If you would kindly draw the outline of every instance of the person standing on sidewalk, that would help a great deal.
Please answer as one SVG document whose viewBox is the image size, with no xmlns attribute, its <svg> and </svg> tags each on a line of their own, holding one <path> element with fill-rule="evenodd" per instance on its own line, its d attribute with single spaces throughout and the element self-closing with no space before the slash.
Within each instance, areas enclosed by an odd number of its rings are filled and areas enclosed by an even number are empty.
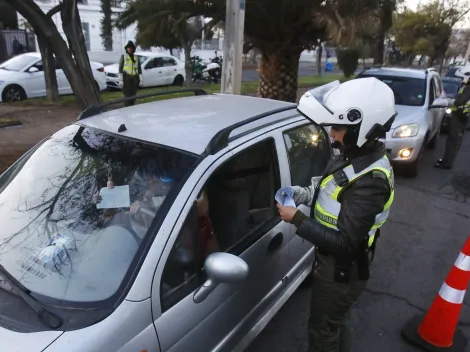
<svg viewBox="0 0 470 352">
<path fill-rule="evenodd" d="M 453 106 L 450 107 L 451 111 L 450 127 L 446 142 L 445 150 L 443 158 L 437 160 L 435 167 L 443 169 L 451 169 L 461 145 L 465 131 L 469 121 L 470 105 L 470 81 L 468 76 L 461 74 L 460 70 L 455 74 L 463 77 L 463 85 L 456 97 Z"/>
<path fill-rule="evenodd" d="M 129 41 L 124 48 L 126 53 L 121 56 L 119 64 L 119 69 L 120 81 L 122 85 L 123 93 L 125 97 L 135 96 L 139 87 L 143 84 L 141 63 L 138 58 L 135 54 L 136 48 L 133 42 Z M 131 106 L 135 104 L 135 99 L 131 100 L 127 100 L 125 103 L 125 106 Z"/>
<path fill-rule="evenodd" d="M 393 170 L 387 157 L 384 144 L 379 141 L 391 127 L 396 116 L 394 94 L 388 86 L 375 78 L 363 78 L 346 82 L 328 91 L 320 101 L 308 91 L 300 100 L 298 110 L 305 117 L 324 126 L 331 126 L 330 137 L 334 140 L 333 147 L 343 151 L 329 162 L 323 175 L 312 179 L 312 186 L 304 188 L 297 186 L 292 187 L 293 199 L 297 206 L 301 204 L 311 205 L 311 218 L 305 215 L 296 208 L 277 204 L 281 219 L 294 225 L 298 235 L 315 245 L 315 259 L 308 326 L 309 352 L 351 352 L 352 332 L 348 326 L 351 308 L 363 292 L 369 277 L 369 270 L 381 226 L 386 222 L 394 196 L 394 181 Z"/>
</svg>

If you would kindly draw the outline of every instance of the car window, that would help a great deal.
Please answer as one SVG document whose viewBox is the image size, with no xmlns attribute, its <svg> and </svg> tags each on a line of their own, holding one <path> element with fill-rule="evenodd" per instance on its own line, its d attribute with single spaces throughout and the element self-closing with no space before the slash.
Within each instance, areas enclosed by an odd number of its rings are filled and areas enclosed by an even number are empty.
<svg viewBox="0 0 470 352">
<path fill-rule="evenodd" d="M 20 71 L 26 68 L 28 68 L 38 60 L 38 58 L 30 55 L 25 54 L 27 55 L 19 55 L 12 58 L 2 63 L 0 66 L 1 69 L 9 71 Z"/>
<path fill-rule="evenodd" d="M 269 139 L 248 148 L 229 159 L 213 172 L 195 200 L 190 211 L 184 222 L 164 268 L 161 285 L 161 308 L 165 311 L 195 290 L 204 281 L 203 264 L 208 255 L 214 252 L 221 251 L 239 255 L 246 250 L 280 221 L 274 199 L 275 191 L 280 188 L 280 177 L 274 139 Z"/>
<path fill-rule="evenodd" d="M 436 94 L 434 81 L 432 78 L 429 83 L 429 104 L 432 104 L 436 98 Z"/>
<path fill-rule="evenodd" d="M 311 178 L 315 176 L 320 176 L 323 172 L 331 156 L 331 151 L 329 138 L 325 131 L 317 125 L 311 123 L 284 132 L 283 136 L 288 155 L 291 179 L 291 184 L 304 187 L 311 185 Z"/>
<path fill-rule="evenodd" d="M 447 97 L 451 98 L 455 98 L 458 93 L 460 87 L 460 83 L 458 82 L 447 81 L 443 81 L 444 89 L 446 93 Z"/>
<path fill-rule="evenodd" d="M 162 59 L 163 58 L 157 57 L 159 58 L 154 58 L 147 63 L 146 68 L 147 69 L 162 67 L 163 66 Z"/>
<path fill-rule="evenodd" d="M 176 61 L 172 58 L 168 57 L 164 57 L 162 58 L 163 66 L 175 66 L 177 65 Z"/>
<path fill-rule="evenodd" d="M 397 105 L 414 106 L 420 106 L 424 105 L 426 94 L 426 79 L 404 77 L 394 76 L 390 76 L 366 74 L 361 74 L 356 78 L 374 77 L 382 81 L 388 85 L 393 90 L 395 97 L 395 102 Z"/>
<path fill-rule="evenodd" d="M 40 60 L 35 64 L 31 66 L 34 67 L 38 69 L 39 72 L 44 71 L 44 66 L 42 60 Z M 53 65 L 54 65 L 56 70 L 62 69 L 58 61 L 54 57 L 53 61 Z"/>
<path fill-rule="evenodd" d="M 129 284 L 126 276 L 129 270 L 134 271 L 139 251 L 147 245 L 154 233 L 151 226 L 158 227 L 175 198 L 182 181 L 197 162 L 197 157 L 175 150 L 160 146 L 151 145 L 88 128 L 73 125 L 63 129 L 47 140 L 25 160 L 16 164 L 0 177 L 0 221 L 2 228 L 0 235 L 0 261 L 6 270 L 37 297 L 45 297 L 48 301 L 73 306 L 77 304 L 94 307 L 100 301 L 119 298 L 121 289 Z"/>
<path fill-rule="evenodd" d="M 142 66 L 144 63 L 148 58 L 147 56 L 139 55 L 137 55 L 139 61 Z"/>
</svg>

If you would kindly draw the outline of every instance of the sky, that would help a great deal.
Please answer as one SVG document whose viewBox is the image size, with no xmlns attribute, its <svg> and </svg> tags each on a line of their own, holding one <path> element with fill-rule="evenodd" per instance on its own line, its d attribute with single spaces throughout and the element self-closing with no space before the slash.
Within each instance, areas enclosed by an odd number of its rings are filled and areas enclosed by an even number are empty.
<svg viewBox="0 0 470 352">
<path fill-rule="evenodd" d="M 419 3 L 421 3 L 421 5 L 423 5 L 427 3 L 434 1 L 432 0 L 405 0 L 405 3 L 408 8 L 415 10 Z M 457 25 L 457 27 L 461 27 L 466 28 L 464 27 L 470 28 L 470 19 L 468 18 L 470 16 L 467 16 L 467 18 L 463 21 Z M 470 0 L 459 0 L 462 1 L 470 1 Z"/>
</svg>

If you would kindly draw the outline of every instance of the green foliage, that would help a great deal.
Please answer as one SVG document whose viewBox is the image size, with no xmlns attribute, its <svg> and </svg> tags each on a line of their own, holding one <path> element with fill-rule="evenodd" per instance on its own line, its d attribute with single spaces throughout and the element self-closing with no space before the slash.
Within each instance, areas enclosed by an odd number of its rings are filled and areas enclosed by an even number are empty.
<svg viewBox="0 0 470 352">
<path fill-rule="evenodd" d="M 342 49 L 337 51 L 337 56 L 338 64 L 339 68 L 343 71 L 345 77 L 348 78 L 352 76 L 356 70 L 358 66 L 359 54 L 358 50 L 354 48 L 348 48 Z"/>
<path fill-rule="evenodd" d="M 470 9 L 468 3 L 461 3 L 458 1 L 450 0 L 446 2 L 434 2 L 424 5 L 416 11 L 412 11 L 406 9 L 398 15 L 393 30 L 397 43 L 400 47 L 403 53 L 409 55 L 415 55 L 419 54 L 428 56 L 435 58 L 439 56 L 443 57 L 449 46 L 453 26 L 467 14 Z"/>
</svg>

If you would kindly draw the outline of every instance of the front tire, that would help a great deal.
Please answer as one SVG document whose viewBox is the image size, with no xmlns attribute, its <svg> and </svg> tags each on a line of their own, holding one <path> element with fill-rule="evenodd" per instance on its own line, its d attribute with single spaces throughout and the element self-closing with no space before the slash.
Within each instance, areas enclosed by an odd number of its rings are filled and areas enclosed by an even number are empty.
<svg viewBox="0 0 470 352">
<path fill-rule="evenodd" d="M 17 102 L 27 99 L 26 94 L 24 90 L 21 86 L 14 84 L 10 85 L 9 85 L 3 90 L 2 95 L 2 101 L 5 102 Z"/>
<path fill-rule="evenodd" d="M 182 75 L 178 75 L 174 78 L 173 85 L 178 86 L 182 86 L 184 83 L 184 77 Z"/>
</svg>

